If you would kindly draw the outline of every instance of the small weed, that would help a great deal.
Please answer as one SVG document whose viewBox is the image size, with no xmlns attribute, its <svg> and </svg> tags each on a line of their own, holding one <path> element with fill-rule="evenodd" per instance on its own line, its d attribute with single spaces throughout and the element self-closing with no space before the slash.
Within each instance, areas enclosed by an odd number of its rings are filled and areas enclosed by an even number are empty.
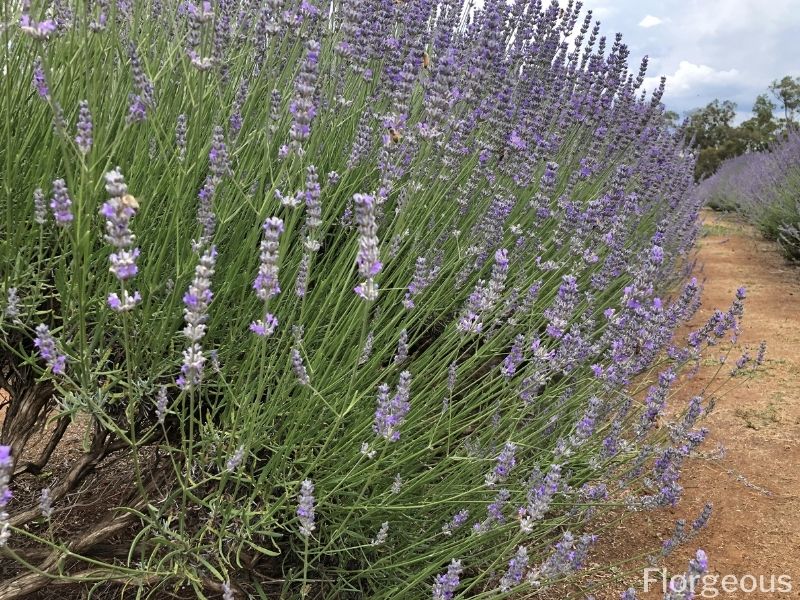
<svg viewBox="0 0 800 600">
<path fill-rule="evenodd" d="M 776 424 L 781 422 L 781 418 L 778 409 L 772 401 L 763 409 L 737 409 L 734 414 L 745 422 L 745 427 L 755 430 L 759 430 L 772 424 Z"/>
</svg>

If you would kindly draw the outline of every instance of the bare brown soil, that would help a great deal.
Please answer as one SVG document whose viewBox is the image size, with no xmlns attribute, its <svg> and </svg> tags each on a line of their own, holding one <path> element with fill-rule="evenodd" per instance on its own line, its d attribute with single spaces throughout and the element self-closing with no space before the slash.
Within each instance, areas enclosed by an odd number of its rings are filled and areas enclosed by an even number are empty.
<svg viewBox="0 0 800 600">
<path fill-rule="evenodd" d="M 695 550 L 700 547 L 709 555 L 709 573 L 721 577 L 727 575 L 764 577 L 766 589 L 770 589 L 770 576 L 790 575 L 793 589 L 790 593 L 726 592 L 717 582 L 718 599 L 800 598 L 800 269 L 785 262 L 774 243 L 763 240 L 756 231 L 729 216 L 709 212 L 704 215 L 703 235 L 699 243 L 696 276 L 704 283 L 702 307 L 686 330 L 700 326 L 716 308 L 727 309 L 739 285 L 747 288 L 746 313 L 739 346 L 755 350 L 762 339 L 767 341 L 767 356 L 764 366 L 752 377 L 718 395 L 716 407 L 704 424 L 712 430 L 701 455 L 686 462 L 682 481 L 686 495 L 677 509 L 624 519 L 605 542 L 604 556 L 631 557 L 658 546 L 672 534 L 675 519 L 684 518 L 691 524 L 707 500 L 713 502 L 713 515 L 707 528 L 699 536 L 670 556 L 665 565 L 669 573 L 682 574 Z M 709 356 L 685 389 L 689 394 L 709 386 L 720 366 L 715 356 Z M 641 568 L 623 579 L 641 591 L 644 582 Z M 620 583 L 595 596 L 599 599 L 619 598 Z M 661 589 L 639 597 L 662 598 Z M 743 579 L 745 589 L 753 585 L 751 579 Z M 730 363 L 740 355 L 741 350 L 731 354 Z"/>
</svg>

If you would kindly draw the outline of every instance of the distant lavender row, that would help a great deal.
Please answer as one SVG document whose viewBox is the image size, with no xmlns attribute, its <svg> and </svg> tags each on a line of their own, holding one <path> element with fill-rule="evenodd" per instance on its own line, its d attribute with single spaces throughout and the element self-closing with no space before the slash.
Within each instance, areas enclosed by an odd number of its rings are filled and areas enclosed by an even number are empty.
<svg viewBox="0 0 800 600">
<path fill-rule="evenodd" d="M 788 258 L 800 260 L 800 131 L 792 129 L 768 151 L 746 154 L 726 161 L 714 175 L 700 183 L 697 192 L 698 198 L 713 208 L 739 212 L 759 227 L 768 238 L 778 240 Z"/>
</svg>

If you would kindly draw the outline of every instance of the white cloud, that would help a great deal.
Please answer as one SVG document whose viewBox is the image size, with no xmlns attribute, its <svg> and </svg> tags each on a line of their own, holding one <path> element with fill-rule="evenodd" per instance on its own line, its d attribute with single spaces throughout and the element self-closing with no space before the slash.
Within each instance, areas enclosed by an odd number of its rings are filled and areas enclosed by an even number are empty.
<svg viewBox="0 0 800 600">
<path fill-rule="evenodd" d="M 709 66 L 701 64 L 697 64 L 684 60 L 679 63 L 678 69 L 671 75 L 667 75 L 667 93 L 671 96 L 688 96 L 696 89 L 735 84 L 740 75 L 738 70 L 734 68 L 727 70 L 716 70 Z M 645 80 L 645 87 L 652 90 L 658 85 L 660 77 L 650 77 Z"/>
<path fill-rule="evenodd" d="M 657 26 L 663 23 L 663 21 L 661 18 L 648 14 L 638 23 L 639 27 L 645 28 L 649 28 Z"/>
</svg>

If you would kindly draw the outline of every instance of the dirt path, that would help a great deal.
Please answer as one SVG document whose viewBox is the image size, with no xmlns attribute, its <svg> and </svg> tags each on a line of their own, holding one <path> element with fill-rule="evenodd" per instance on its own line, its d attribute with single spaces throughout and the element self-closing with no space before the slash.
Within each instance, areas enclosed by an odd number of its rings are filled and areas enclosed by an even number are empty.
<svg viewBox="0 0 800 600">
<path fill-rule="evenodd" d="M 700 326 L 716 308 L 727 309 L 739 285 L 747 288 L 745 318 L 740 344 L 753 352 L 762 339 L 767 341 L 767 358 L 761 372 L 719 397 L 715 409 L 704 424 L 712 431 L 703 449 L 706 456 L 687 461 L 682 479 L 686 494 L 676 510 L 635 517 L 636 527 L 624 521 L 611 542 L 613 552 L 657 546 L 671 535 L 675 519 L 684 518 L 691 524 L 707 500 L 713 502 L 713 515 L 706 531 L 670 556 L 666 564 L 669 573 L 684 573 L 689 558 L 699 546 L 709 555 L 709 572 L 720 577 L 715 587 L 721 599 L 800 598 L 800 268 L 787 265 L 774 244 L 763 240 L 754 230 L 730 217 L 708 212 L 704 217 L 703 236 L 699 243 L 697 278 L 704 281 L 702 307 L 689 326 L 693 329 Z M 709 356 L 686 389 L 687 394 L 705 387 L 719 366 L 714 356 Z M 780 589 L 778 575 L 791 576 L 792 592 L 763 593 L 759 577 L 764 578 L 764 589 Z M 729 594 L 720 583 L 725 574 L 740 578 L 737 590 L 731 581 Z M 642 574 L 626 578 L 629 583 L 642 590 Z M 643 594 L 643 598 L 662 598 L 660 587 L 658 593 Z M 697 597 L 714 597 L 712 589 Z M 731 362 L 741 355 L 741 350 L 731 354 Z M 755 576 L 756 590 L 748 593 L 755 581 L 745 575 Z M 619 599 L 618 591 L 606 597 Z M 774 588 L 769 577 L 776 577 Z"/>
</svg>

